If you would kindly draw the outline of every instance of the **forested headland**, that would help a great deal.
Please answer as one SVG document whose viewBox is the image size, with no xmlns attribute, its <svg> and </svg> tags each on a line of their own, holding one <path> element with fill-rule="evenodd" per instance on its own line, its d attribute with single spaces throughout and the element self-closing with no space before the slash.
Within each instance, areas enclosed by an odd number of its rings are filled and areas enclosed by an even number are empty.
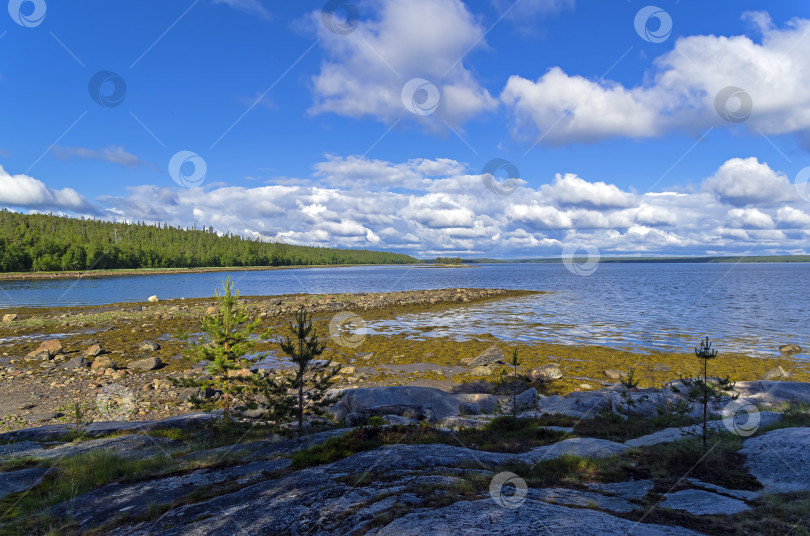
<svg viewBox="0 0 810 536">
<path fill-rule="evenodd" d="M 163 225 L 140 223 L 130 224 L 38 214 L 20 214 L 3 209 L 0 213 L 0 272 L 28 272 L 119 269 L 278 266 L 330 265 L 349 264 L 405 264 L 419 262 L 411 256 L 381 251 L 336 249 L 257 241 L 234 235 L 219 235 L 212 229 L 180 228 Z"/>
</svg>

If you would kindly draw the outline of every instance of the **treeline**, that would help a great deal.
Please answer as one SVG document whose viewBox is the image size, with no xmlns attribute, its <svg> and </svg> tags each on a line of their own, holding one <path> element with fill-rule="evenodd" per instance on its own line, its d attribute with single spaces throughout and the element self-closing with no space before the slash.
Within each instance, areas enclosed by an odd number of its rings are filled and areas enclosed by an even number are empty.
<svg viewBox="0 0 810 536">
<path fill-rule="evenodd" d="M 458 265 L 462 264 L 462 259 L 458 257 L 437 257 L 435 260 L 435 264 L 454 265 Z"/>
<path fill-rule="evenodd" d="M 79 219 L 40 214 L 26 215 L 4 210 L 0 211 L 0 271 L 9 272 L 114 269 L 321 265 L 340 264 L 402 264 L 418 262 L 410 256 L 380 251 L 335 249 L 256 241 L 233 235 L 220 236 L 212 229 L 188 229 L 142 223 L 131 224 Z"/>
</svg>

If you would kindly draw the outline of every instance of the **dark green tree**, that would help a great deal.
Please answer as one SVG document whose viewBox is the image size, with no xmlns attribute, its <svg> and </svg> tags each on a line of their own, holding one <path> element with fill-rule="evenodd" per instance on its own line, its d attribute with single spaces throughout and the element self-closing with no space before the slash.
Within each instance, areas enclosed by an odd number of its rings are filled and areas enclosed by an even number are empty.
<svg viewBox="0 0 810 536">
<path fill-rule="evenodd" d="M 326 345 L 319 340 L 316 331 L 313 327 L 311 317 L 304 308 L 300 308 L 296 314 L 295 321 L 289 324 L 291 334 L 280 341 L 282 351 L 287 354 L 296 367 L 293 377 L 290 381 L 290 387 L 296 394 L 295 412 L 297 417 L 299 435 L 303 429 L 303 418 L 305 409 L 316 415 L 323 415 L 325 408 L 335 402 L 334 398 L 326 396 L 326 391 L 331 387 L 339 370 L 339 366 L 332 367 L 331 361 L 320 361 L 315 359 L 325 351 Z"/>
</svg>

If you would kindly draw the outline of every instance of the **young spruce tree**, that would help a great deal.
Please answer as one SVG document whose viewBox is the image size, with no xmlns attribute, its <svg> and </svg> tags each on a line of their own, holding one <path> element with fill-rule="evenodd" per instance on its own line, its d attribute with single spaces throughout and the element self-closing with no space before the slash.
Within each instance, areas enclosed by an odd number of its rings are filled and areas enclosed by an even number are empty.
<svg viewBox="0 0 810 536">
<path fill-rule="evenodd" d="M 230 417 L 231 403 L 234 396 L 245 390 L 245 383 L 252 378 L 235 377 L 229 372 L 246 368 L 250 363 L 244 356 L 253 348 L 253 342 L 250 337 L 259 330 L 260 319 L 250 320 L 246 308 L 238 303 L 240 295 L 238 290 L 234 292 L 234 285 L 229 278 L 223 282 L 223 294 L 216 290 L 216 297 L 218 304 L 218 312 L 204 316 L 201 321 L 201 330 L 204 335 L 203 339 L 189 347 L 187 354 L 197 361 L 209 361 L 206 370 L 211 375 L 211 380 L 195 380 L 189 379 L 179 380 L 177 384 L 188 387 L 214 388 L 221 391 L 223 395 L 225 419 Z M 199 405 L 199 399 L 191 399 Z M 268 339 L 269 331 L 263 337 Z"/>
<path fill-rule="evenodd" d="M 301 307 L 296 314 L 295 321 L 290 323 L 291 336 L 287 336 L 280 341 L 281 348 L 290 358 L 295 365 L 294 375 L 289 381 L 290 388 L 295 394 L 294 411 L 297 417 L 299 435 L 303 430 L 303 417 L 305 408 L 315 415 L 322 415 L 326 407 L 332 404 L 335 400 L 331 397 L 327 397 L 326 392 L 334 382 L 339 370 L 338 366 L 332 367 L 331 361 L 324 362 L 315 360 L 325 349 L 326 345 L 318 340 L 317 332 L 313 328 L 311 316 Z"/>
</svg>

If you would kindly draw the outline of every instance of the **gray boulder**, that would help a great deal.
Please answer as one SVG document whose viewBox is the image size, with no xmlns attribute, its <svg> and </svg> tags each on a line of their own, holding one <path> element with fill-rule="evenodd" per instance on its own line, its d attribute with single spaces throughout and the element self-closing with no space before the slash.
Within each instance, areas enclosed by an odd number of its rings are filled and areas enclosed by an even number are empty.
<svg viewBox="0 0 810 536">
<path fill-rule="evenodd" d="M 459 404 L 455 396 L 435 388 L 412 386 L 390 386 L 386 387 L 360 388 L 347 390 L 340 401 L 333 405 L 330 411 L 338 420 L 344 420 L 348 414 L 359 411 L 368 411 L 374 408 L 401 406 L 407 406 L 431 411 L 433 419 L 440 420 L 446 417 L 459 415 Z M 396 414 L 394 411 L 386 414 Z"/>
<path fill-rule="evenodd" d="M 748 400 L 753 403 L 767 406 L 780 405 L 790 401 L 810 403 L 810 383 L 801 382 L 779 381 L 768 381 L 762 380 L 760 381 L 736 382 L 734 390 L 740 397 Z"/>
<path fill-rule="evenodd" d="M 782 493 L 789 492 L 810 491 L 810 428 L 785 428 L 771 431 L 759 436 L 748 438 L 743 444 L 741 452 L 746 458 L 746 465 L 749 470 L 763 485 L 765 493 Z"/>
<path fill-rule="evenodd" d="M 134 361 L 127 364 L 127 368 L 131 370 L 145 371 L 149 371 L 157 369 L 163 366 L 161 359 L 157 357 L 152 357 Z"/>
<path fill-rule="evenodd" d="M 516 396 L 514 401 L 517 409 L 516 411 L 537 409 L 538 391 L 533 387 L 528 389 Z"/>
<path fill-rule="evenodd" d="M 532 370 L 527 373 L 526 376 L 529 381 L 536 382 L 546 382 L 559 379 L 563 377 L 563 373 L 558 364 L 548 364 Z"/>
<path fill-rule="evenodd" d="M 156 351 L 161 348 L 159 344 L 154 341 L 150 340 L 145 340 L 139 344 L 138 349 L 144 351 Z"/>
<path fill-rule="evenodd" d="M 83 369 L 90 366 L 90 362 L 82 356 L 77 356 L 62 364 L 59 368 L 66 370 Z"/>
<path fill-rule="evenodd" d="M 506 357 L 503 351 L 495 345 L 492 345 L 483 352 L 474 358 L 467 358 L 462 360 L 462 363 L 470 367 L 486 366 L 491 364 L 500 363 L 506 363 Z"/>
</svg>

